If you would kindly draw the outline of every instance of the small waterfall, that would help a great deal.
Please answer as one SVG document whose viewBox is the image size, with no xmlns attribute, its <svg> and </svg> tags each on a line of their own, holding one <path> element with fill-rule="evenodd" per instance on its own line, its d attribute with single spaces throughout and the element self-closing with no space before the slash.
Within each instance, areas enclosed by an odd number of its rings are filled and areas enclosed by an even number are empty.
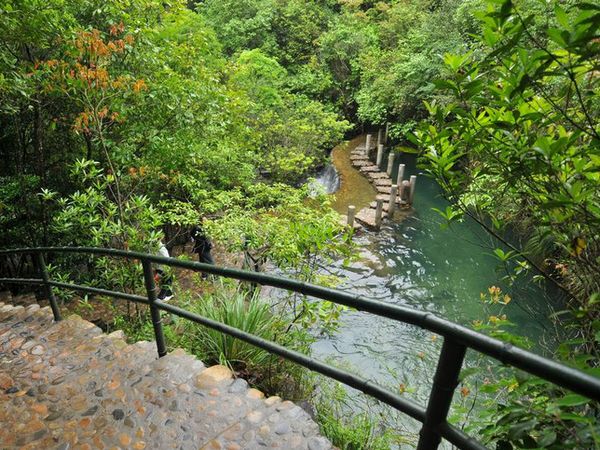
<svg viewBox="0 0 600 450">
<path fill-rule="evenodd" d="M 340 185 L 340 178 L 338 173 L 336 169 L 332 164 L 328 164 L 315 179 L 315 182 L 323 187 L 324 191 L 328 194 L 335 193 L 339 189 Z"/>
</svg>

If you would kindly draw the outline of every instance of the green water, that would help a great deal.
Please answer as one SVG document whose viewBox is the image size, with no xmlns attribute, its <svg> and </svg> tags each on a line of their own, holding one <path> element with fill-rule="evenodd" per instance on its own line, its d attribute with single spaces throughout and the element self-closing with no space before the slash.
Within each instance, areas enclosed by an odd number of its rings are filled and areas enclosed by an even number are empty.
<svg viewBox="0 0 600 450">
<path fill-rule="evenodd" d="M 491 247 L 497 245 L 474 222 L 465 221 L 445 230 L 440 226 L 443 219 L 431 208 L 445 209 L 447 202 L 441 197 L 439 187 L 416 168 L 415 156 L 404 154 L 398 162 L 406 165 L 405 177 L 418 174 L 414 209 L 399 222 L 387 222 L 380 232 L 364 232 L 355 237 L 359 259 L 346 267 L 339 260 L 328 267 L 341 278 L 340 289 L 382 301 L 403 305 L 430 312 L 468 326 L 475 320 L 480 320 L 497 313 L 497 309 L 487 310 L 479 295 L 493 285 L 500 287 L 513 298 L 503 312 L 516 325 L 513 331 L 530 339 L 536 344 L 536 351 L 543 353 L 546 346 L 553 347 L 552 338 L 555 334 L 548 316 L 560 303 L 555 292 L 526 280 L 515 286 L 510 287 L 500 281 L 498 260 L 491 255 Z M 313 351 L 316 356 L 350 368 L 363 376 L 393 388 L 402 383 L 409 389 L 404 395 L 425 405 L 441 343 L 431 333 L 412 326 L 353 311 L 343 313 L 341 328 L 332 336 L 321 338 L 314 346 Z M 336 202 L 337 211 L 344 212 L 349 204 L 356 203 L 351 185 L 344 186 L 344 181 L 354 178 L 347 174 L 348 167 L 336 163 L 342 182 L 343 201 Z M 333 161 L 348 155 L 349 149 L 346 145 Z M 361 202 L 364 198 L 364 188 L 360 187 L 356 195 Z M 407 427 L 412 433 L 417 429 L 415 424 Z M 469 352 L 467 359 L 472 362 L 474 356 Z"/>
</svg>

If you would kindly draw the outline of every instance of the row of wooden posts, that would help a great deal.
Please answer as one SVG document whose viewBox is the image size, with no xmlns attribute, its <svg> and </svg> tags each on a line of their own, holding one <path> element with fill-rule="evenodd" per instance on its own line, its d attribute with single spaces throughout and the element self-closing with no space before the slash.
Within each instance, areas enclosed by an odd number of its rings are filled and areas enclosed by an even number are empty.
<svg viewBox="0 0 600 450">
<path fill-rule="evenodd" d="M 398 195 L 402 202 L 409 205 L 413 204 L 417 175 L 411 175 L 409 180 L 404 180 L 405 164 L 400 164 L 398 170 L 396 184 L 392 184 L 388 205 L 388 216 L 392 218 L 396 208 L 396 202 Z M 379 128 L 377 142 L 377 147 L 376 166 L 381 167 L 383 161 L 384 151 L 384 146 L 387 141 L 389 128 L 389 124 L 386 124 L 385 131 Z M 377 198 L 376 203 L 375 224 L 378 229 L 380 228 L 383 215 L 383 199 Z M 356 209 L 354 205 L 348 205 L 347 224 L 354 227 Z M 386 174 L 391 178 L 395 159 L 395 153 L 389 152 Z M 365 153 L 368 158 L 372 139 L 372 134 L 366 134 Z"/>
</svg>

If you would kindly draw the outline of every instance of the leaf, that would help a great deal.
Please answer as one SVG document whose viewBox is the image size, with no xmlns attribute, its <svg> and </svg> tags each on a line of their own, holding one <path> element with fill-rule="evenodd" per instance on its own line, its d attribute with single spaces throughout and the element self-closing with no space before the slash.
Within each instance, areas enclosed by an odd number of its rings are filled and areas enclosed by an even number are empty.
<svg viewBox="0 0 600 450">
<path fill-rule="evenodd" d="M 580 395 L 576 394 L 569 394 L 560 399 L 555 401 L 556 404 L 562 406 L 577 406 L 586 404 L 590 402 L 590 399 Z"/>
<path fill-rule="evenodd" d="M 548 430 L 543 433 L 542 434 L 537 443 L 539 447 L 547 447 L 554 443 L 557 439 L 557 435 L 555 431 L 551 430 Z"/>
<path fill-rule="evenodd" d="M 517 440 L 522 439 L 525 435 L 525 433 L 533 429 L 538 422 L 535 418 L 524 422 L 513 425 L 510 427 L 508 432 L 509 436 L 512 440 Z"/>
<path fill-rule="evenodd" d="M 570 29 L 570 25 L 568 16 L 564 9 L 557 4 L 556 3 L 555 9 L 555 13 L 557 20 L 563 27 L 564 28 L 568 30 Z"/>
</svg>

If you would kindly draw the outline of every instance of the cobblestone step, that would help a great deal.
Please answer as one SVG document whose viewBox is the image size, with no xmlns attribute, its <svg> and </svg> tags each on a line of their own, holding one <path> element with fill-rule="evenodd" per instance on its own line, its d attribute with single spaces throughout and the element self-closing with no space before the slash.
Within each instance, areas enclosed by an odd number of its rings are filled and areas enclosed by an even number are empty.
<svg viewBox="0 0 600 450">
<path fill-rule="evenodd" d="M 231 372 L 223 366 L 206 367 L 194 357 L 179 349 L 158 360 L 154 342 L 126 343 L 122 333 L 103 334 L 101 330 L 75 315 L 57 323 L 53 321 L 50 309 L 32 305 L 27 308 L 0 303 L 0 448 L 5 449 L 126 449 L 259 449 L 268 448 L 320 450 L 332 448 L 330 441 L 319 435 L 318 427 L 305 411 L 293 403 L 274 397 L 265 399 L 261 392 L 250 388 L 244 379 L 234 379 Z"/>
<path fill-rule="evenodd" d="M 369 165 L 363 165 L 363 166 L 359 168 L 359 171 L 366 174 L 371 173 L 379 173 L 380 171 L 379 167 L 375 165 L 374 165 L 370 162 L 369 161 Z"/>
</svg>

